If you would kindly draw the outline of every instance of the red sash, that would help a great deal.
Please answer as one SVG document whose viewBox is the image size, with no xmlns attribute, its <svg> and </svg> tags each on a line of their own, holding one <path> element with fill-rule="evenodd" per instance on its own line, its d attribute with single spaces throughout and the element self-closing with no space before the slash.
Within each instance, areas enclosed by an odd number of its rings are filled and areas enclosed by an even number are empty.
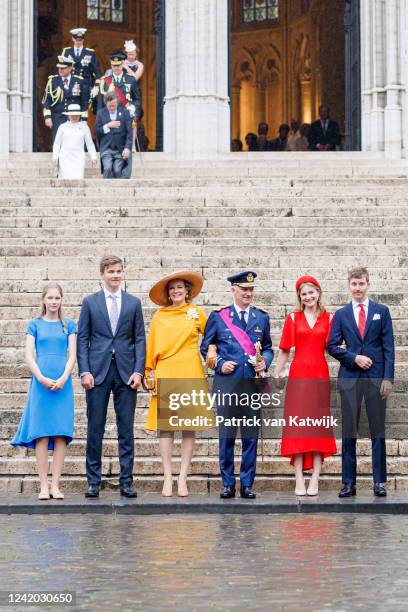
<svg viewBox="0 0 408 612">
<path fill-rule="evenodd" d="M 128 102 L 125 95 L 122 90 L 115 85 L 114 90 L 120 101 L 122 105 L 122 106 L 126 107 Z M 111 85 L 113 80 L 113 76 L 109 76 L 104 79 L 106 84 L 107 83 L 110 88 Z"/>
<path fill-rule="evenodd" d="M 235 325 L 231 320 L 229 313 L 229 308 L 223 308 L 219 313 L 221 318 L 226 325 L 230 330 L 234 337 L 245 352 L 251 356 L 256 356 L 256 349 L 249 336 L 243 329 Z"/>
</svg>

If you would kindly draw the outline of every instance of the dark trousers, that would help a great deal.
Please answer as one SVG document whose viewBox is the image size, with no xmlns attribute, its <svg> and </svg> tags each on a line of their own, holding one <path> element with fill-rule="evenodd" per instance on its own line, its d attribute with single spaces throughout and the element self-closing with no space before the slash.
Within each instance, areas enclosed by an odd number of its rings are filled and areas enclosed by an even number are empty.
<svg viewBox="0 0 408 612">
<path fill-rule="evenodd" d="M 86 392 L 88 425 L 86 459 L 86 465 L 88 484 L 99 486 L 101 481 L 101 469 L 102 443 L 105 430 L 107 411 L 110 394 L 112 391 L 117 425 L 120 468 L 120 476 L 119 481 L 121 486 L 132 484 L 133 478 L 134 450 L 134 417 L 136 405 L 137 392 L 124 383 L 120 377 L 115 360 L 113 359 L 106 377 L 101 384 Z"/>
<path fill-rule="evenodd" d="M 219 425 L 219 456 L 220 472 L 224 486 L 235 486 L 235 474 L 234 459 L 235 441 L 237 436 L 238 426 L 230 425 L 231 419 L 247 419 L 247 424 L 240 427 L 242 443 L 242 455 L 240 469 L 240 480 L 241 486 L 253 486 L 256 472 L 257 446 L 259 428 L 253 419 L 261 416 L 259 412 L 253 410 L 248 406 L 236 402 L 234 394 L 252 395 L 256 390 L 252 379 L 226 378 L 219 377 L 214 384 L 214 391 L 218 392 L 225 399 L 217 405 L 217 414 L 224 417 L 225 421 Z M 227 395 L 231 393 L 231 400 Z M 243 423 L 245 421 L 235 421 Z"/>
<path fill-rule="evenodd" d="M 342 482 L 346 484 L 355 485 L 357 468 L 356 451 L 356 441 L 361 409 L 361 404 L 364 397 L 372 445 L 372 461 L 373 479 L 375 483 L 382 483 L 387 482 L 385 428 L 385 418 L 386 400 L 382 399 L 379 392 L 381 381 L 367 378 L 358 378 L 350 388 L 341 389 L 342 429 Z"/>
<path fill-rule="evenodd" d="M 242 454 L 240 470 L 240 482 L 242 486 L 252 486 L 254 482 L 256 470 L 257 450 L 258 437 L 242 437 Z M 219 437 L 219 454 L 220 472 L 224 486 L 235 486 L 234 452 L 235 446 L 235 437 Z"/>
<path fill-rule="evenodd" d="M 125 165 L 125 161 L 122 157 L 122 153 L 116 150 L 108 149 L 102 154 L 101 161 L 103 169 L 103 178 L 111 179 L 112 178 L 122 178 L 122 171 Z"/>
</svg>

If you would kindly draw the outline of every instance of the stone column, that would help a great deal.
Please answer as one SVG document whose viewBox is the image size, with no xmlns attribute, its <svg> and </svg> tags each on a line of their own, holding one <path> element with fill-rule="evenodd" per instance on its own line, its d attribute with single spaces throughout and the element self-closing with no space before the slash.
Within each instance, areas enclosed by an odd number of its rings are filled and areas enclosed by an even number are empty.
<svg viewBox="0 0 408 612">
<path fill-rule="evenodd" d="M 24 58 L 23 55 L 23 29 L 24 25 L 23 18 L 23 7 L 22 0 L 14 0 L 10 5 L 10 42 L 9 46 L 10 52 L 10 89 L 9 93 L 10 107 L 10 151 L 19 152 L 23 152 L 23 132 L 22 93 L 22 74 Z"/>
<path fill-rule="evenodd" d="M 36 120 L 33 116 L 33 101 L 34 97 L 33 86 L 33 71 L 36 60 L 34 56 L 34 5 L 33 0 L 24 0 L 24 59 L 22 79 L 22 102 L 23 124 L 23 150 L 30 153 L 33 149 L 33 120 Z"/>
<path fill-rule="evenodd" d="M 361 25 L 362 75 L 362 128 L 362 149 L 369 151 L 384 151 L 384 112 L 386 96 L 385 91 L 385 62 L 386 50 L 385 25 L 385 0 L 362 0 Z"/>
<path fill-rule="evenodd" d="M 401 60 L 399 44 L 399 21 L 400 17 L 399 4 L 399 0 L 387 0 L 386 7 L 386 82 L 385 86 L 386 96 L 386 104 L 384 118 L 385 152 L 387 157 L 394 158 L 400 158 L 402 151 L 402 122 L 401 91 L 403 88 L 401 84 Z"/>
<path fill-rule="evenodd" d="M 0 155 L 8 155 L 9 151 L 9 121 L 8 98 L 9 91 L 8 86 L 9 45 L 9 9 L 10 5 L 8 0 L 2 0 L 0 3 L 0 56 L 2 59 L 2 68 L 0 71 L 0 131 L 1 135 L 0 142 Z"/>
<path fill-rule="evenodd" d="M 166 91 L 164 107 L 164 151 L 173 154 L 178 158 L 208 158 L 230 150 L 230 113 L 228 93 L 228 0 L 166 0 Z"/>
<path fill-rule="evenodd" d="M 401 0 L 400 38 L 401 48 L 401 81 L 404 85 L 404 89 L 401 93 L 402 117 L 403 150 L 402 155 L 404 158 L 408 157 L 408 97 L 407 93 L 408 81 L 408 0 Z"/>
<path fill-rule="evenodd" d="M 241 137 L 240 130 L 240 92 L 241 88 L 240 83 L 233 86 L 232 89 L 232 138 L 238 139 Z"/>
</svg>

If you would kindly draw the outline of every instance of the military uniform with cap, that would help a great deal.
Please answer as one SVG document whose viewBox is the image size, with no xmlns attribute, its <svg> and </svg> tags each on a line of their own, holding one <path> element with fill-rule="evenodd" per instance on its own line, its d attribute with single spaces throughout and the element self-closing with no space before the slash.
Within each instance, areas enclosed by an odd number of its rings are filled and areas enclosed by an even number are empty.
<svg viewBox="0 0 408 612">
<path fill-rule="evenodd" d="M 120 103 L 127 108 L 133 119 L 134 115 L 138 120 L 141 115 L 141 95 L 138 81 L 133 77 L 127 74 L 124 68 L 120 75 L 116 76 L 112 71 L 100 78 L 100 82 L 98 102 L 98 110 L 105 106 L 104 97 L 106 93 L 113 91 L 118 95 Z M 110 57 L 112 68 L 121 65 L 127 57 L 121 51 L 115 51 Z"/>
<path fill-rule="evenodd" d="M 209 345 L 217 345 L 217 360 L 214 387 L 228 392 L 234 385 L 237 392 L 245 388 L 245 392 L 260 392 L 252 384 L 256 374 L 249 355 L 239 342 L 221 316 L 223 310 L 211 312 L 206 326 L 203 341 L 200 348 L 202 355 L 205 359 Z M 269 315 L 264 311 L 251 305 L 244 311 L 238 313 L 236 304 L 231 304 L 227 309 L 228 318 L 233 325 L 245 331 L 252 344 L 259 342 L 261 346 L 261 354 L 268 369 L 273 359 L 273 353 L 270 332 Z M 252 428 L 247 437 L 245 430 L 241 430 L 242 443 L 243 447 L 240 473 L 241 493 L 242 497 L 255 497 L 253 493 L 247 495 L 243 493 L 252 487 L 255 478 L 258 428 Z M 234 452 L 236 432 L 230 427 L 227 432 L 220 430 L 219 449 L 220 469 L 225 491 L 232 493 L 223 497 L 233 497 L 235 493 Z M 250 271 L 247 271 L 228 277 L 231 286 L 254 287 L 257 274 Z M 227 361 L 237 362 L 234 371 L 229 374 L 222 373 L 222 366 Z M 232 406 L 236 413 L 242 410 L 240 406 Z"/>
<path fill-rule="evenodd" d="M 82 77 L 84 86 L 87 90 L 88 94 L 88 101 L 91 97 L 91 91 L 94 86 L 99 86 L 99 82 L 101 75 L 101 71 L 96 56 L 95 50 L 84 46 L 78 48 L 73 46 L 63 48 L 62 54 L 66 57 L 70 57 L 74 59 L 73 75 Z M 74 40 L 84 40 L 86 32 L 86 28 L 73 28 L 70 32 Z M 94 95 L 97 96 L 97 90 Z"/>
<path fill-rule="evenodd" d="M 82 77 L 75 76 L 71 73 L 64 78 L 58 74 L 49 76 L 47 82 L 42 102 L 44 119 L 51 118 L 53 123 L 52 128 L 52 141 L 53 143 L 59 126 L 63 123 L 67 121 L 66 113 L 70 104 L 80 104 L 83 119 L 87 119 L 87 92 L 84 86 Z M 63 56 L 58 56 L 57 68 L 73 67 L 73 59 Z"/>
</svg>

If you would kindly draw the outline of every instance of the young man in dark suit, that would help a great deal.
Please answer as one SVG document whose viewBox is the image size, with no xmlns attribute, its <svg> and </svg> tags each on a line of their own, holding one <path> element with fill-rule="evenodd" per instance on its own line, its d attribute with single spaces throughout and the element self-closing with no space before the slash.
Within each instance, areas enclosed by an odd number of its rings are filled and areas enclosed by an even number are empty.
<svg viewBox="0 0 408 612">
<path fill-rule="evenodd" d="M 385 483 L 387 479 L 386 463 L 385 420 L 386 399 L 391 392 L 394 376 L 394 340 L 392 322 L 388 307 L 370 300 L 367 295 L 370 286 L 368 269 L 362 267 L 351 270 L 348 277 L 352 301 L 337 311 L 334 317 L 328 345 L 328 352 L 340 362 L 338 384 L 341 396 L 342 420 L 342 480 L 343 486 L 339 493 L 339 497 L 348 497 L 356 495 L 356 440 L 362 400 L 364 396 L 372 443 L 372 460 L 374 487 L 374 495 L 381 497 L 386 496 Z"/>
<path fill-rule="evenodd" d="M 78 367 L 82 385 L 86 392 L 88 426 L 86 462 L 88 489 L 85 495 L 92 498 L 98 497 L 101 480 L 101 466 L 102 444 L 105 428 L 109 398 L 112 391 L 118 432 L 120 471 L 120 494 L 126 497 L 137 497 L 133 487 L 134 437 L 134 416 L 136 404 L 137 390 L 144 374 L 146 347 L 144 323 L 140 299 L 120 289 L 124 273 L 122 260 L 115 256 L 105 256 L 100 263 L 100 272 L 103 285 L 102 290 L 85 298 L 82 305 L 78 326 Z"/>
</svg>

